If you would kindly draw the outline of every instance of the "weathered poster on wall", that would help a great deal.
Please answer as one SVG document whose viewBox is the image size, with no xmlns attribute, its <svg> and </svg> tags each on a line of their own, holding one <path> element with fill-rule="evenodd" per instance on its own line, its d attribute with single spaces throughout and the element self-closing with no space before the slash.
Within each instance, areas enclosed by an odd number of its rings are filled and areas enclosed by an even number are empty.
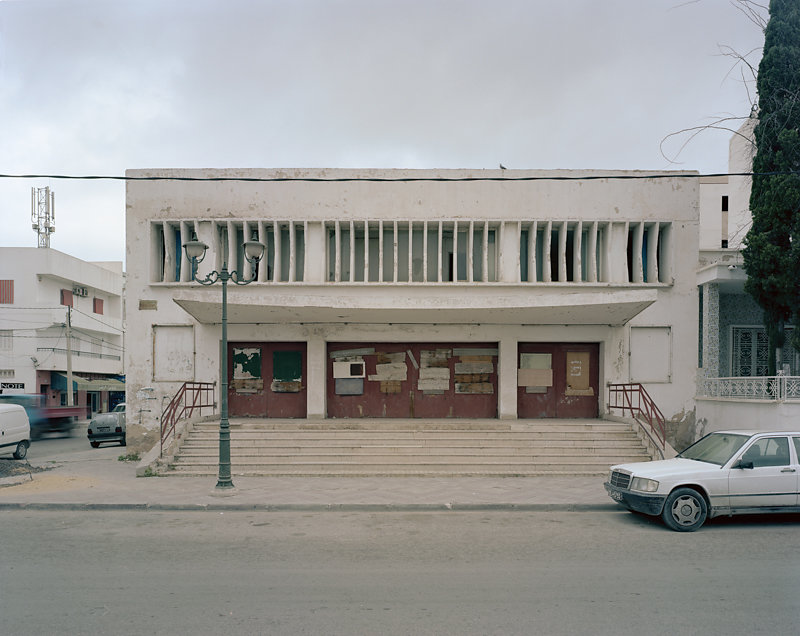
<svg viewBox="0 0 800 636">
<path fill-rule="evenodd" d="M 261 349 L 257 347 L 241 348 L 234 347 L 232 351 L 232 360 L 233 372 L 232 387 L 237 394 L 254 394 L 263 392 L 263 381 L 261 367 Z"/>
<path fill-rule="evenodd" d="M 567 352 L 566 357 L 566 387 L 565 394 L 576 396 L 594 396 L 594 391 L 590 384 L 590 352 Z"/>
<path fill-rule="evenodd" d="M 538 393 L 546 393 L 549 387 L 553 385 L 552 372 L 552 353 L 522 353 L 520 356 L 520 368 L 518 371 L 518 386 L 525 386 L 527 394 Z"/>
</svg>

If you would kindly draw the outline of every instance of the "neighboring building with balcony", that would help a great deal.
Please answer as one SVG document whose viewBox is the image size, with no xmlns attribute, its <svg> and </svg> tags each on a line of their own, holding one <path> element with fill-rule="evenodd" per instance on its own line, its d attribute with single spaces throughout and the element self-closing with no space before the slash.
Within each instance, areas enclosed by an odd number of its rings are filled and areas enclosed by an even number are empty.
<svg viewBox="0 0 800 636">
<path fill-rule="evenodd" d="M 243 257 L 241 243 L 255 237 L 268 247 L 250 286 L 228 285 L 229 401 L 231 416 L 322 418 L 593 418 L 608 413 L 607 384 L 643 382 L 673 428 L 693 414 L 698 326 L 696 272 L 699 226 L 697 173 L 676 172 L 655 179 L 642 172 L 469 170 L 246 170 L 129 170 L 127 188 L 127 339 L 126 361 L 128 411 L 140 414 L 128 422 L 129 440 L 156 441 L 159 409 L 186 381 L 217 382 L 219 375 L 221 331 L 221 285 L 203 287 L 193 281 L 192 268 L 180 246 L 194 235 L 210 247 L 198 270 L 198 279 L 226 263 L 247 277 L 253 273 Z"/>
<path fill-rule="evenodd" d="M 44 394 L 48 405 L 67 405 L 67 374 L 70 358 L 73 377 L 73 404 L 86 406 L 87 413 L 108 411 L 124 399 L 123 334 L 123 280 L 122 263 L 89 263 L 50 248 L 19 248 L 1 247 L 0 252 L 0 390 L 4 393 Z"/>
<path fill-rule="evenodd" d="M 700 312 L 700 332 L 698 354 L 698 383 L 695 437 L 724 428 L 749 428 L 764 430 L 796 428 L 800 409 L 800 357 L 789 344 L 794 325 L 786 325 L 786 341 L 779 364 L 780 377 L 768 376 L 768 340 L 761 309 L 744 289 L 746 277 L 741 250 L 743 240 L 751 224 L 749 205 L 751 178 L 733 175 L 751 172 L 754 147 L 749 142 L 756 119 L 747 120 L 731 139 L 729 147 L 729 177 L 701 180 L 700 192 L 701 229 L 699 266 L 697 278 Z"/>
</svg>

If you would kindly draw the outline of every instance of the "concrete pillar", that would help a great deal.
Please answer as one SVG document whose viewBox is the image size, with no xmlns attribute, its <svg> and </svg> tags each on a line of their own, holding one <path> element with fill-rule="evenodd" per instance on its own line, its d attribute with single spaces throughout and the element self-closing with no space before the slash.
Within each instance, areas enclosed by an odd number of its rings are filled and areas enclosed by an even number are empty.
<svg viewBox="0 0 800 636">
<path fill-rule="evenodd" d="M 628 222 L 624 223 L 614 223 L 610 224 L 610 234 L 607 245 L 608 247 L 607 258 L 609 277 L 608 281 L 614 283 L 628 283 L 627 253 L 628 235 Z"/>
<path fill-rule="evenodd" d="M 520 264 L 519 260 L 520 248 L 519 240 L 520 238 L 520 226 L 519 222 L 502 222 L 500 228 L 498 266 L 499 264 L 498 280 L 502 282 L 518 283 L 520 279 Z"/>
<path fill-rule="evenodd" d="M 325 282 L 327 277 L 326 260 L 327 249 L 326 246 L 326 235 L 323 223 L 319 222 L 309 222 L 307 226 L 305 240 L 305 255 L 307 267 L 304 276 L 304 281 L 318 283 Z"/>
<path fill-rule="evenodd" d="M 719 285 L 715 283 L 707 283 L 702 286 L 703 299 L 702 314 L 702 377 L 720 377 L 720 341 L 719 326 L 720 322 L 719 313 L 720 309 L 719 292 Z"/>
<path fill-rule="evenodd" d="M 322 337 L 314 336 L 307 341 L 307 419 L 324 419 L 326 415 L 326 342 Z"/>
<path fill-rule="evenodd" d="M 498 419 L 517 419 L 517 340 L 513 338 L 502 338 L 498 344 Z"/>
</svg>

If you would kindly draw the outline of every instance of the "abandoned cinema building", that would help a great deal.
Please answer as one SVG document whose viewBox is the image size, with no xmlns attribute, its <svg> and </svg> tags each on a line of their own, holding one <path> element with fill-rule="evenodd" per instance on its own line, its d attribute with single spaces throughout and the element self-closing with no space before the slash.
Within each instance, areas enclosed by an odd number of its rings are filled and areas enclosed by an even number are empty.
<svg viewBox="0 0 800 636">
<path fill-rule="evenodd" d="M 642 382 L 669 422 L 693 407 L 698 329 L 696 274 L 699 228 L 696 172 L 649 173 L 634 171 L 408 170 L 297 169 L 293 170 L 169 170 L 129 170 L 127 188 L 127 374 L 130 439 L 154 437 L 161 408 L 186 382 L 220 383 L 221 286 L 204 287 L 194 280 L 224 265 L 255 281 L 245 286 L 227 286 L 229 407 L 231 417 L 327 419 L 345 418 L 524 419 L 598 418 L 608 414 L 608 384 Z M 194 268 L 181 246 L 194 237 L 208 245 L 206 258 Z M 258 239 L 267 248 L 256 268 L 244 258 L 243 242 Z"/>
</svg>

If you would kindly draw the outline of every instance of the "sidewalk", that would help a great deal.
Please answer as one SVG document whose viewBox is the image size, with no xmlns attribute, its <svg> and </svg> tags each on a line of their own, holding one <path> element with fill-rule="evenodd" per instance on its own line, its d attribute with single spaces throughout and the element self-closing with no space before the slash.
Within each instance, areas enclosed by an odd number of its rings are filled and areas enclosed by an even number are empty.
<svg viewBox="0 0 800 636">
<path fill-rule="evenodd" d="M 216 477 L 136 477 L 136 463 L 117 461 L 118 454 L 107 453 L 100 457 L 73 461 L 38 463 L 17 462 L 16 471 L 27 465 L 37 471 L 0 478 L 0 509 L 90 509 L 197 510 L 234 511 L 239 510 L 380 511 L 483 510 L 543 510 L 580 511 L 617 509 L 603 489 L 603 477 L 540 477 L 506 478 L 458 477 L 447 478 L 393 477 L 244 477 L 233 474 L 233 491 L 216 491 Z"/>
</svg>

